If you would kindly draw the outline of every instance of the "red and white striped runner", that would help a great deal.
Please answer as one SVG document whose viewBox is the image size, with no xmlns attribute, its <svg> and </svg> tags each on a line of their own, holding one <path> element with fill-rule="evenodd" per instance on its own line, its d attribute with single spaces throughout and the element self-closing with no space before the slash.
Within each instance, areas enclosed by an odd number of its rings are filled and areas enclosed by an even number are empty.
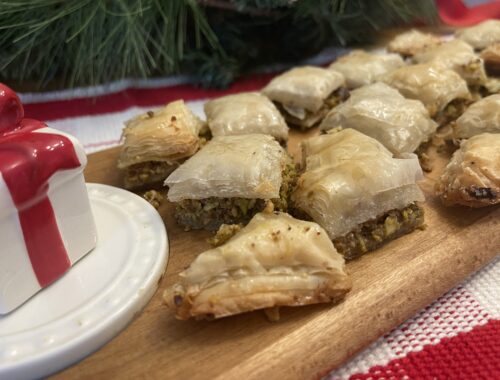
<svg viewBox="0 0 500 380">
<path fill-rule="evenodd" d="M 327 379 L 500 379 L 500 258 L 390 333 L 380 339 L 339 369 L 330 373 Z M 20 94 L 25 106 L 26 116 L 46 121 L 49 126 L 75 135 L 83 144 L 88 154 L 119 144 L 123 122 L 137 114 L 182 97 L 197 115 L 204 117 L 202 108 L 204 100 L 230 93 L 260 89 L 272 77 L 273 73 L 260 73 L 240 80 L 224 91 L 199 89 L 191 85 L 188 78 L 179 77 L 144 80 L 126 80 L 107 85 L 54 92 Z M 316 57 L 313 63 L 324 64 L 332 60 L 339 51 Z"/>
</svg>

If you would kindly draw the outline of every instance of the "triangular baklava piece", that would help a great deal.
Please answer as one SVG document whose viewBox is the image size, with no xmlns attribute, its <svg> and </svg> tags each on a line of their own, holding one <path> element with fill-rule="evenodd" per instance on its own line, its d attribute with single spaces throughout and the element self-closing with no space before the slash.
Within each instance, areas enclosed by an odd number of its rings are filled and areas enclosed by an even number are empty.
<svg viewBox="0 0 500 380">
<path fill-rule="evenodd" d="M 199 318 L 219 318 L 259 309 L 272 309 L 282 306 L 299 306 L 323 302 L 339 302 L 351 288 L 351 282 L 344 269 L 344 259 L 335 249 L 326 232 L 316 223 L 298 220 L 285 213 L 262 212 L 254 216 L 250 223 L 224 244 L 216 248 L 201 253 L 187 269 L 180 273 L 181 281 L 164 293 L 164 300 L 175 312 L 177 319 Z"/>
</svg>

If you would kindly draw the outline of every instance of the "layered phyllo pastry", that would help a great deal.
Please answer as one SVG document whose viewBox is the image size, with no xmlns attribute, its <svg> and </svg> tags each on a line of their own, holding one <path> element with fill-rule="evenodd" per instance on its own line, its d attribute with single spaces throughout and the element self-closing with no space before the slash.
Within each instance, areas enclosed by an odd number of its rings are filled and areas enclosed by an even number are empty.
<svg viewBox="0 0 500 380">
<path fill-rule="evenodd" d="M 469 86 L 480 86 L 485 84 L 487 79 L 483 61 L 474 51 L 473 47 L 461 40 L 455 39 L 438 45 L 427 48 L 423 50 L 414 56 L 414 61 L 421 63 L 432 62 L 435 64 L 439 64 L 446 68 L 454 70 L 466 81 Z"/>
<path fill-rule="evenodd" d="M 317 67 L 307 66 L 292 69 L 274 78 L 262 91 L 268 98 L 274 102 L 289 124 L 304 129 L 308 129 L 319 123 L 329 110 L 346 99 L 348 96 L 348 92 L 343 75 L 335 71 Z"/>
<path fill-rule="evenodd" d="M 378 54 L 370 53 L 360 50 L 355 50 L 350 53 L 339 58 L 328 67 L 344 75 L 348 89 L 352 89 L 373 83 L 382 75 L 386 74 L 393 70 L 401 67 L 405 65 L 403 59 L 397 54 Z"/>
<path fill-rule="evenodd" d="M 308 139 L 302 145 L 305 170 L 299 178 L 296 190 L 292 197 L 297 215 L 315 221 L 325 229 L 339 252 L 347 259 L 353 259 L 377 248 L 387 242 L 423 226 L 424 214 L 419 202 L 424 201 L 424 195 L 415 182 L 423 178 L 417 155 L 409 154 L 404 158 L 395 158 L 392 153 L 376 140 L 353 129 L 333 130 L 329 133 Z"/>
<path fill-rule="evenodd" d="M 150 111 L 125 122 L 125 127 L 122 134 L 123 146 L 118 162 L 118 168 L 124 170 L 124 186 L 129 189 L 151 187 L 162 183 L 165 179 L 181 162 L 195 153 L 199 147 L 199 139 L 198 134 L 203 125 L 202 121 L 192 113 L 182 100 L 178 100 L 169 104 L 163 108 L 155 111 Z"/>
<path fill-rule="evenodd" d="M 420 101 L 405 98 L 395 89 L 383 83 L 379 82 L 353 90 L 349 99 L 336 107 L 329 112 L 320 125 L 320 129 L 327 131 L 337 127 L 352 128 L 379 141 L 394 155 L 399 156 L 419 150 L 428 142 L 437 128 L 437 124 L 431 119 L 427 110 Z"/>
<path fill-rule="evenodd" d="M 455 36 L 460 39 L 466 42 L 470 45 L 477 50 L 481 50 L 487 47 L 492 44 L 496 43 L 500 43 L 500 20 L 490 19 L 492 20 L 487 20 L 474 26 L 462 29 L 455 32 Z"/>
<path fill-rule="evenodd" d="M 344 258 L 337 252 L 324 229 L 315 223 L 295 219 L 287 213 L 257 213 L 248 224 L 228 241 L 219 247 L 201 253 L 180 275 L 180 282 L 164 292 L 164 300 L 169 307 L 174 310 L 177 318 L 183 320 L 193 317 L 199 319 L 224 317 L 260 309 L 264 309 L 273 320 L 279 318 L 278 308 L 282 306 L 299 306 L 317 303 L 336 303 L 343 299 L 351 287 L 351 282 L 345 271 Z"/>
<path fill-rule="evenodd" d="M 482 207 L 500 203 L 500 134 L 482 133 L 462 142 L 460 148 L 454 152 L 451 160 L 436 184 L 436 191 L 446 205 L 451 205 L 455 204 L 473 207 Z"/>
<path fill-rule="evenodd" d="M 173 172 L 164 183 L 169 186 L 168 200 L 176 204 L 175 216 L 179 224 L 188 229 L 200 229 L 217 230 L 221 224 L 231 224 L 246 223 L 258 212 L 263 210 L 267 201 L 272 201 L 277 210 L 287 210 L 290 196 L 296 179 L 295 168 L 290 157 L 282 147 L 272 136 L 260 134 L 218 136 L 209 141 L 204 147 Z"/>
<path fill-rule="evenodd" d="M 458 118 L 464 111 L 471 101 L 471 95 L 465 81 L 454 71 L 432 63 L 426 63 L 402 67 L 393 71 L 383 77 L 383 81 L 392 87 L 396 88 L 405 98 L 420 100 L 428 110 L 431 117 L 435 119 L 439 125 L 444 125 Z"/>
<path fill-rule="evenodd" d="M 439 36 L 428 33 L 424 33 L 414 29 L 411 30 L 406 32 L 398 35 L 388 44 L 387 49 L 390 52 L 398 53 L 404 57 L 411 57 L 426 48 L 440 44 L 442 42 Z"/>
<path fill-rule="evenodd" d="M 456 139 L 466 139 L 476 135 L 481 134 L 486 132 L 491 133 L 500 133 L 500 95 L 499 94 L 486 97 L 472 104 L 452 125 L 452 136 Z"/>
<path fill-rule="evenodd" d="M 271 135 L 284 144 L 288 138 L 288 128 L 283 117 L 274 104 L 265 96 L 257 92 L 248 92 L 225 96 L 206 102 L 204 108 L 208 125 L 213 136 L 237 135 L 258 133 Z"/>
</svg>

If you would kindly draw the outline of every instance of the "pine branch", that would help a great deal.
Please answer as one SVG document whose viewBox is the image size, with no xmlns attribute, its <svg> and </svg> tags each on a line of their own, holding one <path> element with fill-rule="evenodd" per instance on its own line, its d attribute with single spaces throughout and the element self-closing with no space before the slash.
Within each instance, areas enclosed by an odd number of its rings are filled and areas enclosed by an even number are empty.
<svg viewBox="0 0 500 380">
<path fill-rule="evenodd" d="M 7 81 L 22 80 L 36 81 L 42 87 L 57 79 L 66 86 L 96 84 L 126 77 L 144 77 L 184 72 L 196 76 L 202 84 L 212 86 L 225 86 L 239 74 L 262 64 L 302 59 L 333 43 L 344 44 L 366 40 L 374 29 L 417 19 L 429 22 L 436 18 L 432 0 L 415 2 L 410 0 L 157 0 L 5 0 L 0 3 L 0 78 Z"/>
</svg>

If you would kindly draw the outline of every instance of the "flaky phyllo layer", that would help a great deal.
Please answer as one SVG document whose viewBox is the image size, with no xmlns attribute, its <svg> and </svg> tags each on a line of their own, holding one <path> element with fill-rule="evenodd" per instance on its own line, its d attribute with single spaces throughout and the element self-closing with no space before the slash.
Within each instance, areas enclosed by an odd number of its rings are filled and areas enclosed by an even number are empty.
<svg viewBox="0 0 500 380">
<path fill-rule="evenodd" d="M 281 306 L 297 306 L 321 302 L 337 302 L 350 290 L 351 282 L 344 270 L 344 259 L 337 252 L 325 231 L 315 223 L 298 220 L 285 213 L 258 213 L 250 223 L 223 245 L 201 253 L 187 269 L 180 273 L 181 281 L 164 293 L 164 300 L 176 313 L 178 319 L 199 318 L 218 318 L 259 309 L 266 309 Z"/>
<path fill-rule="evenodd" d="M 471 95 L 465 81 L 454 71 L 434 62 L 429 62 L 425 63 L 406 66 L 393 71 L 381 78 L 385 83 L 395 88 L 405 97 L 412 99 L 420 100 L 428 110 L 432 118 L 443 110 L 448 104 L 454 100 L 459 99 L 470 99 Z"/>
<path fill-rule="evenodd" d="M 436 184 L 436 190 L 445 204 L 459 204 L 472 207 L 482 207 L 500 203 L 500 133 L 482 133 L 462 142 L 460 148 L 453 155 L 450 161 Z"/>
<path fill-rule="evenodd" d="M 303 144 L 303 151 L 305 171 L 299 178 L 296 190 L 292 197 L 295 206 L 299 211 L 308 215 L 328 232 L 332 240 L 353 231 L 359 224 L 378 217 L 391 210 L 404 208 L 413 202 L 425 200 L 423 194 L 415 182 L 424 177 L 416 155 L 408 154 L 402 158 L 395 158 L 384 146 L 374 139 L 352 129 L 346 129 L 339 132 L 335 131 L 306 140 Z"/>
<path fill-rule="evenodd" d="M 415 62 L 420 63 L 432 62 L 445 68 L 451 69 L 458 73 L 470 86 L 480 85 L 484 85 L 487 79 L 483 61 L 474 51 L 473 47 L 461 40 L 455 39 L 438 45 L 427 48 L 416 54 L 413 58 Z"/>
<path fill-rule="evenodd" d="M 387 48 L 389 52 L 398 53 L 405 57 L 410 57 L 416 54 L 426 48 L 438 45 L 442 42 L 440 38 L 436 35 L 431 34 L 422 32 L 415 29 L 411 30 L 398 35 L 389 43 Z"/>
<path fill-rule="evenodd" d="M 290 124 L 304 128 L 310 128 L 320 121 L 328 111 L 330 109 L 348 96 L 348 92 L 344 89 L 345 81 L 343 75 L 338 72 L 318 67 L 306 66 L 292 69 L 274 78 L 262 91 L 267 97 L 275 103 L 283 114 L 285 118 Z"/>
<path fill-rule="evenodd" d="M 380 54 L 370 53 L 360 50 L 355 50 L 335 60 L 328 68 L 343 74 L 348 88 L 352 89 L 373 83 L 381 76 L 405 65 L 403 59 L 397 54 Z"/>
<path fill-rule="evenodd" d="M 474 103 L 460 116 L 452 126 L 453 128 L 453 138 L 460 139 L 466 139 L 485 132 L 492 133 L 500 133 L 500 95 L 499 94 L 486 97 Z"/>
<path fill-rule="evenodd" d="M 494 43 L 500 42 L 500 20 L 490 19 L 468 28 L 461 29 L 456 31 L 455 36 L 460 39 L 466 42 L 478 50 L 483 49 Z"/>
<path fill-rule="evenodd" d="M 169 186 L 168 199 L 172 202 L 178 202 L 187 199 L 206 199 L 211 197 L 226 198 L 267 199 L 278 198 L 282 181 L 282 171 L 290 159 L 285 151 L 274 138 L 268 135 L 255 134 L 247 135 L 223 136 L 215 137 L 210 141 L 196 154 L 185 162 L 170 175 L 164 183 Z"/>
<path fill-rule="evenodd" d="M 420 101 L 405 98 L 395 89 L 383 83 L 378 82 L 370 85 L 364 86 L 351 92 L 350 98 L 330 111 L 320 125 L 320 129 L 329 130 L 338 127 L 355 129 L 379 141 L 394 154 L 399 155 L 413 152 L 424 142 L 428 141 L 431 135 L 436 131 L 437 125 L 430 117 L 428 111 Z"/>
<path fill-rule="evenodd" d="M 194 154 L 199 149 L 199 141 L 198 134 L 204 123 L 192 113 L 182 100 L 178 100 L 169 104 L 161 109 L 140 115 L 126 122 L 123 132 L 124 145 L 117 166 L 122 169 L 145 162 L 165 162 L 171 165 Z"/>
<path fill-rule="evenodd" d="M 207 116 L 207 123 L 213 136 L 239 135 L 259 133 L 273 136 L 279 141 L 287 141 L 288 137 L 288 128 L 286 123 L 276 106 L 265 96 L 257 92 L 244 92 L 246 93 L 233 94 L 210 100 L 204 105 L 204 109 Z"/>
</svg>

